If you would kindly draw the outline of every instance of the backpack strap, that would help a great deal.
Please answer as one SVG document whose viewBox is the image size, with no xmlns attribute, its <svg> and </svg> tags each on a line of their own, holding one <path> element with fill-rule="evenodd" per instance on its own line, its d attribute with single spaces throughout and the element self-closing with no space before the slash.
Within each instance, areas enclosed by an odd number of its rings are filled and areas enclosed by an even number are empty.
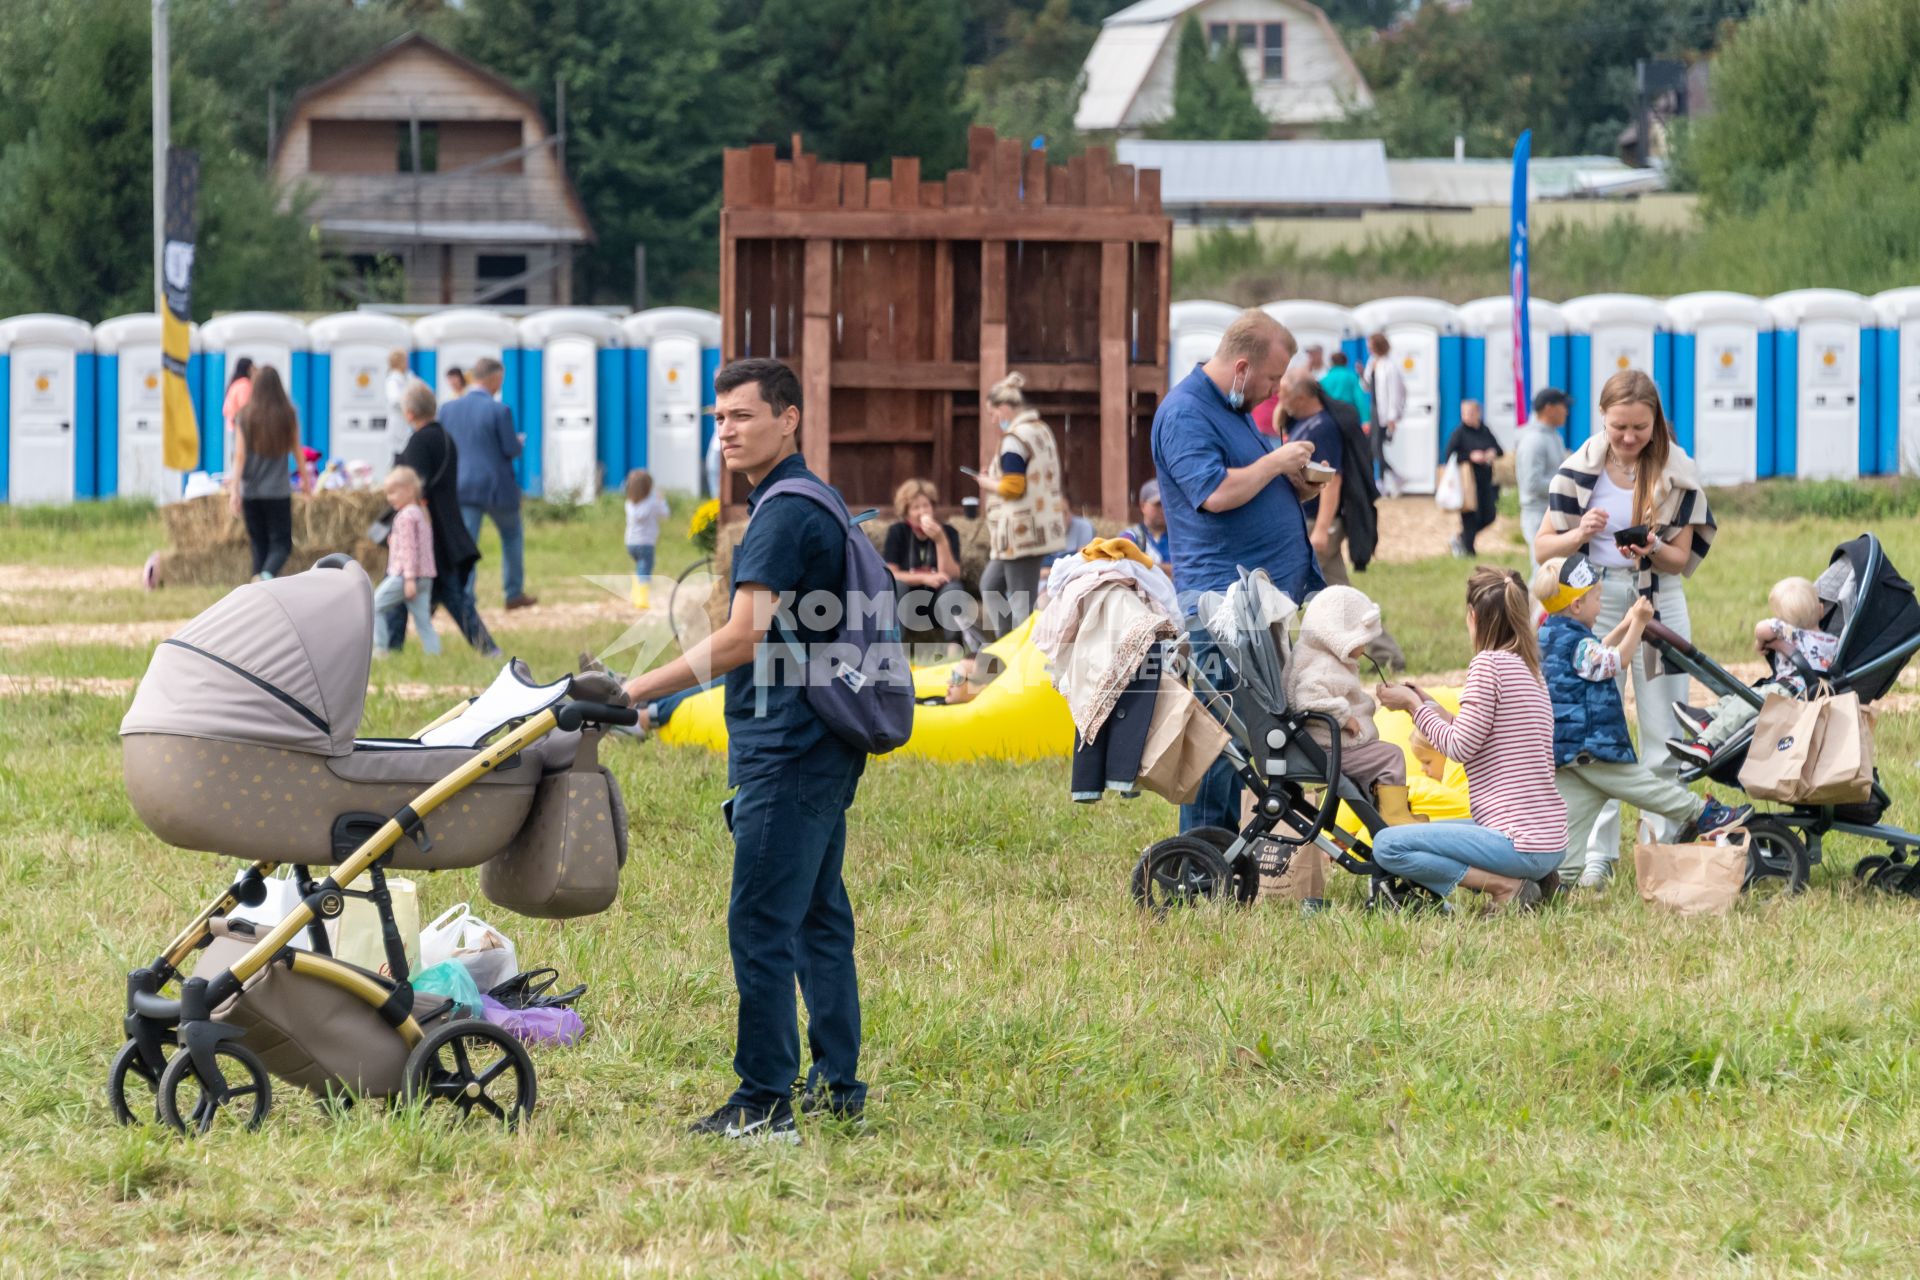
<svg viewBox="0 0 1920 1280">
<path fill-rule="evenodd" d="M 813 477 L 807 476 L 787 479 L 777 482 L 764 493 L 755 513 L 774 497 L 792 494 L 809 498 L 832 514 L 845 532 L 851 523 L 850 517 L 844 505 L 824 483 Z"/>
</svg>

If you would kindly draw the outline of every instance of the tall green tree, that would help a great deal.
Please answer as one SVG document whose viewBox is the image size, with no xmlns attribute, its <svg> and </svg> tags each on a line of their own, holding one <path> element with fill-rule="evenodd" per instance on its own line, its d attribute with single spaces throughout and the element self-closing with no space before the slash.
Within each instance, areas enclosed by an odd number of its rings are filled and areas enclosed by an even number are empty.
<svg viewBox="0 0 1920 1280">
<path fill-rule="evenodd" d="M 1254 100 L 1238 47 L 1229 42 L 1213 52 L 1196 16 L 1190 13 L 1182 23 L 1177 51 L 1172 114 L 1157 130 L 1160 136 L 1173 139 L 1216 140 L 1247 140 L 1268 138 L 1272 127 Z"/>
<path fill-rule="evenodd" d="M 722 149 L 751 137 L 738 107 L 743 91 L 750 105 L 760 60 L 750 32 L 719 33 L 711 0 L 470 0 L 456 34 L 462 51 L 523 87 L 554 120 L 556 76 L 567 85 L 566 162 L 598 239 L 579 263 L 581 296 L 610 303 L 632 300 L 635 246 L 646 249 L 651 301 L 711 302 L 715 292 Z"/>
<path fill-rule="evenodd" d="M 1045 137 L 1050 154 L 1057 158 L 1075 155 L 1082 147 L 1073 123 L 1083 82 L 1081 70 L 1098 28 L 1075 17 L 1073 0 L 1049 0 L 1037 14 L 1017 10 L 1008 17 L 1003 50 L 989 62 L 967 70 L 967 110 L 973 122 L 990 126 L 1003 136 L 1027 140 L 1037 136 Z"/>
<path fill-rule="evenodd" d="M 151 309 L 153 305 L 149 8 L 138 0 L 95 0 L 87 5 L 61 6 L 58 21 L 34 26 L 45 74 L 9 81 L 8 108 L 0 117 L 11 134 L 0 143 L 0 314 L 47 310 L 95 321 L 114 314 Z M 279 211 L 259 161 L 236 146 L 229 127 L 227 104 L 217 89 L 177 66 L 172 76 L 172 136 L 179 145 L 197 148 L 201 158 L 200 218 L 194 301 L 196 315 L 240 307 L 299 308 L 323 302 L 328 276 L 318 248 L 297 216 Z"/>
</svg>

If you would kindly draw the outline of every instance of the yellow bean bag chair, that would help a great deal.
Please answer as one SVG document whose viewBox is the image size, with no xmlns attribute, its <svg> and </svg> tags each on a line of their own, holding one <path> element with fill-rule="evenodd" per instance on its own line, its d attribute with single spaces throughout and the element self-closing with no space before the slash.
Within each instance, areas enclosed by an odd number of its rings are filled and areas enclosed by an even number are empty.
<svg viewBox="0 0 1920 1280">
<path fill-rule="evenodd" d="M 1005 669 L 970 702 L 953 706 L 924 704 L 916 707 L 912 735 L 892 756 L 961 761 L 988 758 L 1022 761 L 1070 757 L 1074 743 L 1074 728 L 1066 700 L 1051 686 L 1045 657 L 1030 641 L 1037 613 L 986 649 L 1005 663 Z M 723 714 L 723 690 L 717 687 L 682 701 L 658 733 L 660 741 L 674 745 L 696 745 L 724 751 L 728 739 Z M 953 663 L 914 668 L 917 696 L 945 694 Z"/>
<path fill-rule="evenodd" d="M 1438 780 L 1430 776 L 1423 761 L 1415 755 L 1411 743 L 1414 727 L 1411 715 L 1382 708 L 1376 712 L 1375 725 L 1381 739 L 1401 746 L 1405 758 L 1409 783 L 1409 805 L 1414 812 L 1434 821 L 1469 817 L 1467 783 L 1464 768 L 1456 761 L 1440 757 L 1443 768 Z M 1426 688 L 1426 692 L 1450 712 L 1457 712 L 1460 690 L 1453 688 Z M 1351 833 L 1361 833 L 1363 825 L 1355 813 L 1343 803 L 1336 821 L 1341 828 Z"/>
</svg>

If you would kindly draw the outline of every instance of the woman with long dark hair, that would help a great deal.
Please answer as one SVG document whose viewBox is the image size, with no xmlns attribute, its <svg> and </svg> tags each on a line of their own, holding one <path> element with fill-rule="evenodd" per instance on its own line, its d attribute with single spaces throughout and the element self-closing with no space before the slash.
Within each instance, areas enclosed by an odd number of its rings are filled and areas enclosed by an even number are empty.
<svg viewBox="0 0 1920 1280">
<path fill-rule="evenodd" d="M 274 366 L 259 366 L 253 373 L 251 395 L 236 417 L 231 505 L 246 525 L 252 552 L 252 573 L 255 580 L 271 579 L 283 569 L 292 549 L 292 488 L 289 471 L 290 459 L 300 468 L 303 490 L 311 487 L 310 467 L 300 451 L 298 415 Z"/>
</svg>

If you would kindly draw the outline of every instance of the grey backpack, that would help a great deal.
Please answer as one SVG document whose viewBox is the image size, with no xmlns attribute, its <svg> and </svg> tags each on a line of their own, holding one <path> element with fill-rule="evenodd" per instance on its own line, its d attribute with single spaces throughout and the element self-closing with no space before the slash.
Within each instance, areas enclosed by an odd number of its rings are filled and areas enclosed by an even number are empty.
<svg viewBox="0 0 1920 1280">
<path fill-rule="evenodd" d="M 836 736 L 871 755 L 883 755 L 901 746 L 911 734 L 915 702 L 913 678 L 900 625 L 895 580 L 880 554 L 851 517 L 837 493 L 816 478 L 809 476 L 779 481 L 769 488 L 760 503 L 785 493 L 808 498 L 828 510 L 840 524 L 845 536 L 845 576 L 841 595 L 842 615 L 833 636 L 821 652 L 802 654 L 808 704 Z"/>
</svg>

